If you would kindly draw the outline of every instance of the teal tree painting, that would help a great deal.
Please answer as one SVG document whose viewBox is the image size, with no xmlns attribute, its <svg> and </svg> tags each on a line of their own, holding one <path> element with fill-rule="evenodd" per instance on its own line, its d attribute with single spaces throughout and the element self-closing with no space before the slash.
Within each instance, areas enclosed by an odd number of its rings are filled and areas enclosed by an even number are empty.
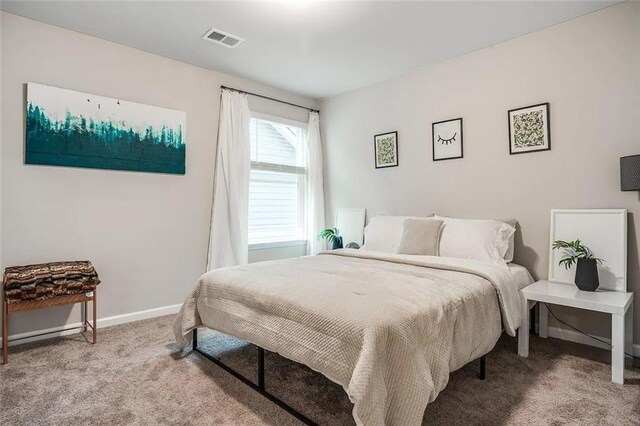
<svg viewBox="0 0 640 426">
<path fill-rule="evenodd" d="M 34 164 L 178 174 L 185 174 L 185 146 L 186 113 L 178 111 L 37 84 L 29 82 L 27 90 L 26 133 L 26 146 L 25 163 Z"/>
</svg>

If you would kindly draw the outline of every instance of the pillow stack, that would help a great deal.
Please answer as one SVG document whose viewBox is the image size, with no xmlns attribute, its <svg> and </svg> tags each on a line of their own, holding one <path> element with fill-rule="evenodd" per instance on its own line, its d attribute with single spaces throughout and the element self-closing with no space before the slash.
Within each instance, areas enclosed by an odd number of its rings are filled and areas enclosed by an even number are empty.
<svg viewBox="0 0 640 426">
<path fill-rule="evenodd" d="M 364 232 L 364 244 L 362 247 L 363 250 L 368 250 L 389 253 L 397 253 L 401 242 L 405 220 L 410 219 L 424 219 L 423 217 L 407 216 L 381 216 L 374 216 L 366 226 Z"/>
<path fill-rule="evenodd" d="M 504 266 L 513 260 L 514 248 L 515 220 L 495 220 L 461 219 L 435 216 L 429 217 L 391 216 L 377 216 L 371 219 L 365 230 L 365 243 L 361 249 L 390 253 L 437 256 L 471 259 Z"/>
<path fill-rule="evenodd" d="M 445 217 L 437 217 L 445 221 L 440 246 L 440 256 L 462 258 L 483 261 L 505 267 L 507 262 L 513 259 L 513 236 L 516 231 L 515 227 L 502 221 L 494 220 L 461 219 Z M 512 257 L 507 261 L 507 254 Z"/>
</svg>

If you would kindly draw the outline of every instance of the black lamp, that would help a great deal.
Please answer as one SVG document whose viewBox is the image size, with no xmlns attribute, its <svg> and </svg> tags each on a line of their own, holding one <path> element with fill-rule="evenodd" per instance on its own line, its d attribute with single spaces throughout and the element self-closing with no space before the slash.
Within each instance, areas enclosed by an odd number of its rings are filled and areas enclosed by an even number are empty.
<svg viewBox="0 0 640 426">
<path fill-rule="evenodd" d="M 621 191 L 640 191 L 640 155 L 631 155 L 631 156 L 620 157 L 620 173 Z"/>
</svg>

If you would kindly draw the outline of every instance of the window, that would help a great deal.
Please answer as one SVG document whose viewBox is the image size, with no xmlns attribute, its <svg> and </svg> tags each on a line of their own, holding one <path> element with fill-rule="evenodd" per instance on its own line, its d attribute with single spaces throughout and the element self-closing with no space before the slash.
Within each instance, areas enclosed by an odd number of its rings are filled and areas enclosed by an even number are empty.
<svg viewBox="0 0 640 426">
<path fill-rule="evenodd" d="M 307 190 L 306 127 L 303 123 L 293 124 L 280 119 L 255 116 L 251 118 L 250 133 L 251 168 L 250 177 L 249 206 L 249 223 L 248 232 L 249 244 L 269 243 L 283 241 L 306 240 L 306 198 Z"/>
</svg>

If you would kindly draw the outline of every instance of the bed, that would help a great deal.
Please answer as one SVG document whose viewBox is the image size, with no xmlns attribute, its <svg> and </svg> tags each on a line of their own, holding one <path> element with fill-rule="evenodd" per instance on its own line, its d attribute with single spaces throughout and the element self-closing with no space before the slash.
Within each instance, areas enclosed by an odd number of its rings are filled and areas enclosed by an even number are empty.
<svg viewBox="0 0 640 426">
<path fill-rule="evenodd" d="M 513 336 L 520 325 L 522 312 L 520 289 L 533 281 L 525 268 L 512 264 L 501 266 L 475 260 L 449 257 L 412 255 L 363 250 L 342 249 L 311 256 L 224 268 L 203 275 L 177 315 L 174 326 L 176 341 L 182 349 L 191 342 L 193 330 L 201 326 L 234 336 L 312 368 L 343 387 L 354 405 L 353 416 L 357 425 L 420 425 L 426 407 L 448 383 L 449 373 L 488 353 L 494 346 L 503 331 Z M 262 377 L 256 389 L 265 391 Z"/>
</svg>

